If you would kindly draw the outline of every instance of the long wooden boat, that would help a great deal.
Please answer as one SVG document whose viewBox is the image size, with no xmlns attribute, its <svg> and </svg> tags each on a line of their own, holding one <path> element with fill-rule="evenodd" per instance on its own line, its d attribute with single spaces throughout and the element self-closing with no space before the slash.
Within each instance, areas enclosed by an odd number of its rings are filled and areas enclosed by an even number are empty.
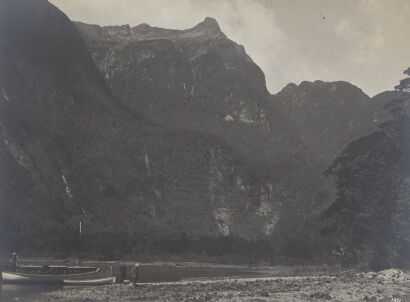
<svg viewBox="0 0 410 302">
<path fill-rule="evenodd" d="M 114 284 L 116 281 L 116 277 L 110 277 L 106 278 L 94 279 L 78 280 L 74 280 L 64 279 L 63 281 L 65 286 L 66 285 L 85 285 L 89 286 L 102 285 Z"/>
<path fill-rule="evenodd" d="M 41 266 L 35 265 L 28 265 L 24 266 L 18 266 L 16 272 L 20 273 L 29 274 L 33 274 L 37 275 L 39 274 L 46 275 L 44 274 L 54 275 L 73 274 L 91 272 L 95 272 L 97 269 L 97 267 L 89 266 L 74 266 L 52 265 L 45 265 Z"/>
<path fill-rule="evenodd" d="M 22 284 L 45 283 L 58 283 L 63 284 L 63 279 L 86 279 L 95 278 L 100 276 L 100 268 L 93 268 L 69 267 L 59 267 L 60 269 L 53 271 L 54 270 L 42 271 L 44 272 L 39 271 L 34 273 L 10 272 L 2 272 L 2 282 L 6 284 Z M 52 269 L 56 267 L 54 267 L 46 267 Z M 62 271 L 67 273 L 59 273 Z"/>
</svg>

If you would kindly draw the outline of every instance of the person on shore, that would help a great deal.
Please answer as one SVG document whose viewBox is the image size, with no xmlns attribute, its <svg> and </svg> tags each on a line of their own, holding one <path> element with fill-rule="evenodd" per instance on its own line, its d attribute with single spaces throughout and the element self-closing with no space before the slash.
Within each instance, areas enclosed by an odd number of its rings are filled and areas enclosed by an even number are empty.
<svg viewBox="0 0 410 302">
<path fill-rule="evenodd" d="M 139 263 L 137 263 L 134 265 L 133 272 L 133 283 L 134 287 L 136 287 L 138 282 L 139 274 Z"/>
<path fill-rule="evenodd" d="M 121 265 L 119 268 L 120 273 L 120 277 L 119 278 L 118 283 L 122 284 L 126 280 L 127 270 L 127 266 L 125 265 Z"/>
<path fill-rule="evenodd" d="M 12 271 L 15 272 L 16 272 L 18 264 L 18 256 L 16 252 L 13 252 L 12 255 L 11 259 L 12 265 Z"/>
</svg>

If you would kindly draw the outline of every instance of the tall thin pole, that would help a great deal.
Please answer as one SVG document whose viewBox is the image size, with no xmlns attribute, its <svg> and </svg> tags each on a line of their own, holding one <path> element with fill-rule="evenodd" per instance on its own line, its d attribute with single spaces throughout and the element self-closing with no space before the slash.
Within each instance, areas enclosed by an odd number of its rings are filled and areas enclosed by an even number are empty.
<svg viewBox="0 0 410 302">
<path fill-rule="evenodd" d="M 79 227 L 79 232 L 80 236 L 79 241 L 79 265 L 81 265 L 81 258 L 82 244 L 83 240 L 82 235 L 82 221 L 80 218 Z M 86 216 L 86 213 L 83 207 L 81 207 L 83 218 L 87 217 Z"/>
<path fill-rule="evenodd" d="M 82 222 L 80 219 L 79 228 L 79 235 L 80 233 L 79 242 L 79 250 L 78 261 L 80 267 L 81 265 L 81 254 L 82 238 Z"/>
</svg>

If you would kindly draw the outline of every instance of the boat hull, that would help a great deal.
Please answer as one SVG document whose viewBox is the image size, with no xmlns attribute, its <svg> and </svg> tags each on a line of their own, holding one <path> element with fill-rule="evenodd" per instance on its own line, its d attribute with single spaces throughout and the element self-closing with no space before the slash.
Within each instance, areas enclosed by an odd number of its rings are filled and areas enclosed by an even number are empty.
<svg viewBox="0 0 410 302">
<path fill-rule="evenodd" d="M 107 278 L 96 279 L 78 280 L 74 280 L 64 279 L 63 281 L 65 286 L 66 285 L 81 285 L 90 286 L 103 285 L 114 284 L 116 280 L 116 277 L 111 277 Z"/>
<path fill-rule="evenodd" d="M 74 274 L 55 275 L 29 274 L 10 272 L 2 272 L 2 282 L 5 284 L 35 284 L 39 283 L 56 284 L 63 284 L 63 279 L 83 279 L 98 278 L 100 269 L 96 269 L 94 272 L 90 272 Z"/>
</svg>

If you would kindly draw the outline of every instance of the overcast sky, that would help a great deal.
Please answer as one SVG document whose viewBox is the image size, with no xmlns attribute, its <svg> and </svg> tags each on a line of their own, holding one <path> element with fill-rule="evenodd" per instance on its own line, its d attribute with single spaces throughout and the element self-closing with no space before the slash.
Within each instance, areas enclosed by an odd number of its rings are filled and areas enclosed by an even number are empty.
<svg viewBox="0 0 410 302">
<path fill-rule="evenodd" d="M 410 0 L 49 0 L 66 13 L 72 20 L 101 25 L 116 25 L 129 24 L 133 26 L 144 23 L 159 27 L 182 29 L 191 28 L 208 16 L 217 19 L 223 32 L 231 39 L 244 46 L 247 52 L 265 73 L 268 89 L 274 94 L 290 82 L 298 84 L 302 81 L 322 80 L 326 81 L 345 80 L 358 86 L 371 96 L 385 90 L 391 90 L 403 76 L 402 71 L 410 65 Z"/>
</svg>

